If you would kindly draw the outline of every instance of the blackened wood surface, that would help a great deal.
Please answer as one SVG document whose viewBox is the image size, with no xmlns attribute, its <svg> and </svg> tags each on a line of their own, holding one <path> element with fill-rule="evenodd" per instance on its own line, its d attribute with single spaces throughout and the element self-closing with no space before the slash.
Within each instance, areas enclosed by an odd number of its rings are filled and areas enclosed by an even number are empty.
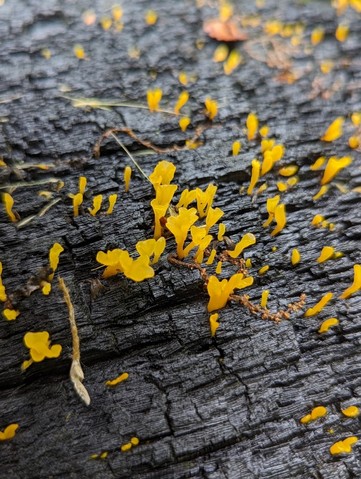
<svg viewBox="0 0 361 479">
<path fill-rule="evenodd" d="M 342 193 L 335 186 L 316 204 L 311 200 L 319 187 L 320 174 L 308 170 L 316 157 L 351 154 L 346 141 L 352 130 L 336 143 L 324 144 L 319 139 L 328 124 L 337 116 L 361 110 L 360 16 L 349 10 L 350 37 L 343 45 L 333 38 L 338 19 L 328 2 L 275 2 L 268 0 L 261 14 L 262 22 L 276 18 L 288 23 L 302 21 L 306 26 L 302 44 L 308 44 L 311 30 L 322 23 L 326 31 L 325 41 L 313 51 L 302 47 L 292 53 L 292 68 L 300 78 L 288 85 L 285 72 L 261 62 L 265 51 L 257 45 L 262 29 L 248 28 L 250 43 L 236 45 L 246 60 L 230 77 L 223 74 L 222 66 L 211 59 L 217 43 L 202 33 L 202 21 L 217 14 L 208 4 L 198 8 L 194 1 L 151 1 L 160 18 L 154 27 L 145 26 L 144 15 L 151 3 L 138 0 L 124 4 L 123 32 L 105 31 L 97 24 L 86 27 L 80 18 L 90 2 L 63 0 L 9 0 L 0 8 L 1 64 L 0 98 L 13 101 L 0 104 L 2 154 L 9 165 L 42 162 L 56 164 L 50 171 L 26 170 L 23 176 L 2 173 L 1 182 L 32 181 L 55 177 L 65 180 L 63 199 L 44 216 L 19 230 L 0 212 L 0 248 L 4 282 L 10 294 L 24 285 L 29 277 L 47 264 L 48 249 L 56 240 L 65 246 L 58 270 L 70 287 L 79 328 L 86 385 L 93 401 L 87 409 L 75 394 L 68 378 L 72 345 L 65 305 L 56 285 L 48 298 L 37 292 L 18 303 L 21 314 L 15 322 L 1 321 L 0 376 L 0 429 L 13 421 L 21 424 L 15 439 L 0 444 L 1 477 L 18 479 L 65 478 L 201 478 L 205 479 L 298 478 L 347 479 L 361 477 L 360 446 L 348 457 L 334 458 L 328 453 L 331 443 L 360 432 L 360 420 L 343 418 L 339 408 L 361 402 L 360 294 L 346 301 L 334 300 L 317 318 L 304 318 L 301 313 L 278 325 L 262 320 L 234 304 L 221 311 L 216 339 L 210 337 L 205 293 L 198 273 L 173 268 L 163 258 L 153 279 L 137 284 L 119 277 L 104 283 L 106 288 L 96 300 L 91 297 L 89 280 L 97 277 L 95 252 L 122 246 L 132 251 L 137 240 L 152 237 L 151 188 L 136 172 L 129 195 L 121 194 L 113 216 L 74 216 L 67 193 L 76 191 L 79 175 L 87 176 L 89 193 L 104 195 L 123 191 L 122 170 L 129 161 L 114 142 L 106 142 L 99 159 L 92 157 L 92 146 L 106 128 L 130 126 L 143 138 L 163 147 L 184 143 L 196 126 L 204 123 L 203 102 L 207 95 L 219 101 L 219 115 L 202 136 L 203 146 L 195 150 L 138 157 L 147 174 L 162 157 L 177 164 L 176 182 L 183 187 L 205 186 L 214 179 L 219 186 L 215 204 L 223 209 L 229 234 L 235 240 L 249 230 L 257 236 L 257 244 L 250 250 L 256 281 L 249 294 L 257 303 L 263 289 L 270 289 L 270 307 L 275 310 L 307 293 L 307 307 L 315 304 L 324 292 L 333 291 L 336 298 L 353 281 L 352 265 L 360 260 L 361 219 L 357 192 L 350 191 L 360 184 L 360 152 L 353 152 L 354 163 L 338 177 L 350 192 Z M 243 130 L 248 112 L 255 111 L 286 150 L 284 164 L 295 163 L 300 166 L 300 185 L 283 195 L 289 217 L 286 229 L 274 240 L 264 228 L 266 198 L 276 194 L 277 173 L 267 174 L 268 191 L 254 200 L 245 194 L 250 178 L 250 161 L 260 153 L 258 143 L 247 143 Z M 177 117 L 128 108 L 86 111 L 74 108 L 62 95 L 120 99 L 145 104 L 146 90 L 157 85 L 164 90 L 164 105 L 171 109 L 182 87 L 177 80 L 181 70 L 198 79 L 189 85 L 191 133 L 180 133 Z M 33 365 L 23 375 L 19 368 L 27 353 L 21 339 L 26 331 L 48 330 L 54 342 L 63 344 L 62 358 Z M 13 194 L 21 218 L 38 212 L 47 202 L 36 194 L 43 186 L 18 188 Z M 316 405 L 328 406 L 328 417 L 304 427 L 298 419 Z M 345 253 L 341 260 L 318 265 L 315 260 L 325 244 Z M 337 226 L 333 232 L 309 227 L 315 213 L 321 213 Z M 323 337 L 316 332 L 322 320 L 332 316 L 339 317 L 341 325 Z M 103 383 L 126 370 L 130 379 L 111 391 Z M 257 13 L 251 2 L 236 2 L 236 12 L 243 15 Z M 140 438 L 140 445 L 125 454 L 118 449 L 134 435 Z M 288 258 L 294 246 L 302 252 L 302 263 L 293 269 Z M 331 75 L 320 74 L 319 62 L 332 59 L 336 64 Z M 109 13 L 112 2 L 95 1 L 98 18 Z M 73 54 L 73 45 L 82 44 L 89 59 L 80 62 Z M 229 147 L 239 137 L 243 144 L 241 155 L 232 158 Z M 133 153 L 143 148 L 133 140 L 121 136 Z M 109 450 L 107 460 L 91 460 L 89 455 Z M 269 272 L 260 278 L 256 271 L 264 264 L 270 264 Z M 128 52 L 139 48 L 140 59 L 130 58 Z M 47 47 L 53 53 L 49 61 L 40 53 Z M 171 240 L 167 251 L 175 250 Z"/>
</svg>

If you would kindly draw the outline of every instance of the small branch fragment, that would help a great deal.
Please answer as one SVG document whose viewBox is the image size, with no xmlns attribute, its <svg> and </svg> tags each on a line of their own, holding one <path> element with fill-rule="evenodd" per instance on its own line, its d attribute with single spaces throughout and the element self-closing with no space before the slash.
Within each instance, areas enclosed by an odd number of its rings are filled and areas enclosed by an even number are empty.
<svg viewBox="0 0 361 479">
<path fill-rule="evenodd" d="M 73 347 L 72 356 L 72 362 L 70 372 L 70 378 L 73 384 L 75 390 L 79 396 L 87 406 L 90 404 L 90 397 L 85 387 L 82 383 L 84 379 L 84 374 L 80 362 L 80 344 L 77 326 L 75 318 L 74 308 L 71 300 L 69 290 L 66 285 L 63 279 L 59 276 L 59 286 L 63 293 L 64 299 L 67 305 L 69 313 L 69 319 L 71 330 Z"/>
</svg>

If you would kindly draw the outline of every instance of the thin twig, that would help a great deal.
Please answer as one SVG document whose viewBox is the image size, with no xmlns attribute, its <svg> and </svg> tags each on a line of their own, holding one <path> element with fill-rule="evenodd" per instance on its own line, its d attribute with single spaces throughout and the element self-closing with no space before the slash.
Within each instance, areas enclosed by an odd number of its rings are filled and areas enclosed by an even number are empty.
<svg viewBox="0 0 361 479">
<path fill-rule="evenodd" d="M 87 406 L 90 404 L 90 397 L 84 385 L 83 386 L 84 374 L 80 362 L 80 343 L 77 326 L 75 318 L 75 314 L 69 291 L 63 279 L 59 275 L 59 286 L 63 293 L 64 299 L 67 305 L 69 313 L 69 319 L 72 337 L 72 343 L 73 347 L 72 352 L 72 362 L 70 372 L 70 378 L 73 384 L 75 390 L 79 396 Z"/>
<path fill-rule="evenodd" d="M 49 179 L 40 180 L 29 182 L 17 182 L 9 184 L 1 185 L 0 184 L 0 189 L 12 189 L 26 187 L 30 187 L 35 186 L 52 183 L 57 183 L 62 180 L 59 179 L 61 178 L 47 178 Z"/>
<path fill-rule="evenodd" d="M 118 144 L 126 153 L 129 157 L 136 167 L 147 181 L 150 182 L 149 178 L 148 177 L 144 171 L 140 166 L 139 164 L 131 154 L 124 144 L 112 133 L 109 134 L 111 135 Z"/>
<path fill-rule="evenodd" d="M 27 225 L 35 219 L 35 218 L 44 216 L 47 212 L 50 209 L 56 204 L 61 201 L 61 198 L 57 198 L 47 203 L 37 214 L 28 216 L 17 223 L 16 226 L 19 229 Z"/>
</svg>

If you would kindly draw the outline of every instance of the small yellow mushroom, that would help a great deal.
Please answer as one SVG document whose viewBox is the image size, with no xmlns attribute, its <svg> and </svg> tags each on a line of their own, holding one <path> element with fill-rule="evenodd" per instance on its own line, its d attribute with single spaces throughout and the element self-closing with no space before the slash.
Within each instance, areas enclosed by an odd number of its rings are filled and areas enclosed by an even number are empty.
<svg viewBox="0 0 361 479">
<path fill-rule="evenodd" d="M 190 124 L 191 122 L 190 118 L 188 117 L 181 117 L 179 121 L 179 125 L 181 129 L 182 132 L 185 132 Z"/>
<path fill-rule="evenodd" d="M 361 264 L 355 264 L 354 267 L 354 277 L 353 284 L 342 293 L 340 297 L 342 299 L 346 299 L 350 297 L 351 295 L 355 293 L 361 289 Z"/>
<path fill-rule="evenodd" d="M 217 313 L 215 313 L 210 315 L 209 319 L 211 334 L 212 337 L 214 337 L 219 326 L 219 314 Z"/>
<path fill-rule="evenodd" d="M 75 44 L 73 48 L 74 55 L 80 60 L 82 60 L 86 59 L 86 55 L 83 46 L 80 44 Z"/>
<path fill-rule="evenodd" d="M 218 110 L 218 106 L 216 100 L 210 99 L 212 98 L 208 98 L 205 100 L 206 114 L 210 120 L 213 120 L 217 114 Z"/>
<path fill-rule="evenodd" d="M 129 443 L 123 444 L 120 449 L 121 449 L 122 453 L 123 452 L 129 451 L 132 447 L 132 443 L 130 441 Z"/>
<path fill-rule="evenodd" d="M 7 298 L 5 287 L 2 281 L 2 276 L 3 268 L 1 260 L 0 262 L 0 300 L 1 302 L 5 302 Z"/>
<path fill-rule="evenodd" d="M 2 441 L 9 440 L 14 438 L 17 430 L 19 428 L 19 424 L 14 423 L 9 425 L 2 431 L 0 431 L 0 441 Z"/>
<path fill-rule="evenodd" d="M 249 141 L 251 141 L 255 139 L 258 129 L 258 118 L 256 114 L 252 112 L 250 112 L 246 120 L 247 133 L 247 137 Z"/>
<path fill-rule="evenodd" d="M 234 141 L 232 145 L 232 154 L 233 156 L 237 156 L 239 153 L 241 149 L 241 142 L 237 140 L 238 141 Z"/>
<path fill-rule="evenodd" d="M 327 413 L 327 409 L 323 406 L 318 406 L 314 408 L 313 408 L 310 414 L 308 414 L 300 419 L 301 424 L 306 424 L 319 418 L 324 417 Z"/>
<path fill-rule="evenodd" d="M 216 62 L 222 62 L 226 60 L 228 56 L 229 52 L 229 49 L 227 45 L 225 44 L 220 44 L 216 49 L 214 52 L 213 57 L 213 61 Z"/>
<path fill-rule="evenodd" d="M 131 178 L 132 170 L 130 166 L 126 166 L 124 170 L 124 178 L 125 188 L 125 192 L 128 192 L 130 187 L 130 182 Z"/>
<path fill-rule="evenodd" d="M 258 274 L 261 275 L 265 274 L 269 269 L 270 268 L 269 265 L 266 265 L 262 267 L 258 270 Z"/>
<path fill-rule="evenodd" d="M 186 91 L 184 91 L 180 93 L 180 94 L 176 104 L 174 108 L 174 112 L 178 115 L 179 114 L 182 107 L 188 102 L 189 98 L 189 93 Z"/>
<path fill-rule="evenodd" d="M 358 440 L 359 439 L 355 436 L 351 436 L 341 441 L 339 441 L 335 443 L 330 447 L 330 451 L 331 455 L 346 454 L 348 454 L 352 452 L 352 447 Z"/>
<path fill-rule="evenodd" d="M 348 36 L 349 32 L 349 26 L 345 24 L 339 24 L 336 30 L 335 35 L 336 39 L 340 42 L 345 42 Z"/>
<path fill-rule="evenodd" d="M 104 383 L 108 386 L 113 387 L 128 379 L 129 375 L 128 373 L 123 373 L 116 378 L 115 379 L 106 381 L 106 383 Z"/>
<path fill-rule="evenodd" d="M 158 19 L 158 14 L 153 10 L 148 10 L 145 15 L 145 20 L 146 24 L 150 26 L 155 25 Z"/>
<path fill-rule="evenodd" d="M 156 89 L 147 91 L 147 101 L 149 110 L 152 112 L 159 110 L 159 104 L 162 98 L 162 94 L 163 94 L 162 90 L 160 88 L 156 88 Z"/>
<path fill-rule="evenodd" d="M 83 194 L 79 193 L 72 195 L 73 205 L 73 211 L 74 217 L 77 217 L 79 214 L 79 208 L 83 201 Z"/>
<path fill-rule="evenodd" d="M 356 127 L 360 126 L 361 124 L 361 112 L 354 112 L 353 114 L 352 112 L 351 118 L 352 124 Z"/>
<path fill-rule="evenodd" d="M 330 318 L 324 321 L 323 321 L 318 331 L 320 333 L 327 333 L 330 328 L 339 324 L 339 320 L 336 318 Z"/>
<path fill-rule="evenodd" d="M 43 295 L 47 295 L 46 296 L 50 294 L 52 288 L 51 283 L 47 281 L 43 281 L 41 284 L 42 288 L 41 290 Z"/>
<path fill-rule="evenodd" d="M 351 406 L 350 406 L 345 409 L 341 409 L 342 414 L 348 417 L 354 418 L 359 416 L 360 415 L 360 411 L 359 407 L 353 405 Z"/>
<path fill-rule="evenodd" d="M 323 27 L 317 27 L 312 31 L 311 36 L 311 42 L 314 46 L 320 43 L 324 38 L 325 31 Z"/>
<path fill-rule="evenodd" d="M 178 79 L 180 83 L 184 86 L 187 86 L 188 84 L 188 77 L 186 73 L 184 72 L 180 72 L 178 76 Z"/>
<path fill-rule="evenodd" d="M 225 75 L 230 75 L 242 62 L 243 59 L 241 54 L 236 50 L 232 50 L 228 57 L 223 66 L 224 70 Z"/>
<path fill-rule="evenodd" d="M 329 246 L 324 246 L 326 247 L 323 247 L 319 256 L 317 259 L 317 262 L 320 263 L 324 262 L 334 257 L 335 252 L 334 248 Z"/>
<path fill-rule="evenodd" d="M 333 292 L 329 292 L 324 295 L 314 307 L 310 308 L 305 312 L 304 316 L 306 317 L 310 317 L 318 314 L 326 305 L 333 297 Z"/>
<path fill-rule="evenodd" d="M 86 192 L 85 191 L 87 183 L 87 178 L 83 176 L 80 176 L 79 179 L 79 193 L 81 193 L 82 195 Z"/>
<path fill-rule="evenodd" d="M 211 312 L 223 308 L 226 304 L 228 300 L 230 295 L 233 294 L 234 289 L 242 289 L 252 285 L 253 283 L 253 277 L 244 277 L 244 274 L 238 273 L 232 276 L 229 280 L 225 279 L 219 281 L 217 277 L 212 275 L 209 279 L 207 286 L 207 290 L 210 297 L 207 308 L 208 312 Z"/>
<path fill-rule="evenodd" d="M 262 138 L 264 138 L 268 136 L 269 132 L 269 127 L 265 125 L 259 129 L 259 132 Z"/>
<path fill-rule="evenodd" d="M 152 173 L 149 175 L 149 179 L 155 189 L 159 185 L 169 185 L 173 179 L 176 171 L 176 168 L 174 164 L 165 160 L 161 160 L 163 161 L 158 162 Z M 164 201 L 159 201 L 162 203 Z"/>
<path fill-rule="evenodd" d="M 14 201 L 12 197 L 9 193 L 3 193 L 2 198 L 6 213 L 8 216 L 10 220 L 10 221 L 15 222 L 17 221 L 17 218 L 15 214 L 12 209 L 14 204 Z"/>
<path fill-rule="evenodd" d="M 111 9 L 112 16 L 114 20 L 114 21 L 119 22 L 121 19 L 123 15 L 123 10 L 120 5 L 113 5 Z"/>
<path fill-rule="evenodd" d="M 54 243 L 54 244 L 49 251 L 49 263 L 51 270 L 52 268 L 52 273 L 48 276 L 49 281 L 52 281 L 54 277 L 54 274 L 57 268 L 58 267 L 60 254 L 64 251 L 64 248 L 58 243 Z"/>
<path fill-rule="evenodd" d="M 216 272 L 216 274 L 220 275 L 222 271 L 222 261 L 218 261 L 215 272 Z"/>
<path fill-rule="evenodd" d="M 101 207 L 103 198 L 103 195 L 99 194 L 100 195 L 96 195 L 93 199 L 93 206 L 92 208 L 88 208 L 89 213 L 93 216 L 94 216 L 97 214 Z"/>
<path fill-rule="evenodd" d="M 242 238 L 236 245 L 233 251 L 231 250 L 227 250 L 228 255 L 233 258 L 236 258 L 242 253 L 244 249 L 249 247 L 255 244 L 256 242 L 256 237 L 251 233 L 246 233 Z"/>
<path fill-rule="evenodd" d="M 301 255 L 297 248 L 295 248 L 292 250 L 291 257 L 291 262 L 293 266 L 297 265 L 301 260 Z"/>
<path fill-rule="evenodd" d="M 250 195 L 252 194 L 253 190 L 259 179 L 260 175 L 261 166 L 260 162 L 256 159 L 254 159 L 251 164 L 252 166 L 252 170 L 250 184 L 247 190 L 247 194 Z"/>
<path fill-rule="evenodd" d="M 108 199 L 109 203 L 109 206 L 106 212 L 106 215 L 109 215 L 113 213 L 113 210 L 117 200 L 118 195 L 116 194 L 111 194 Z"/>
<path fill-rule="evenodd" d="M 346 167 L 350 165 L 353 161 L 351 157 L 340 157 L 342 158 L 331 157 L 328 161 L 322 178 L 321 181 L 321 185 L 324 185 L 330 182 L 339 172 L 341 170 Z"/>
<path fill-rule="evenodd" d="M 322 141 L 332 142 L 341 137 L 343 133 L 343 125 L 345 120 L 344 117 L 337 117 L 329 126 L 324 134 L 321 138 Z"/>
<path fill-rule="evenodd" d="M 298 171 L 298 169 L 299 169 L 297 165 L 290 165 L 288 166 L 283 167 L 279 170 L 279 174 L 283 176 L 287 177 L 295 175 Z"/>
<path fill-rule="evenodd" d="M 313 201 L 316 201 L 326 194 L 329 189 L 329 185 L 323 185 L 316 194 L 312 197 Z"/>
<path fill-rule="evenodd" d="M 262 308 L 266 309 L 267 308 L 267 304 L 268 298 L 270 291 L 268 290 L 264 290 L 263 292 L 262 290 L 261 300 L 260 304 Z"/>
<path fill-rule="evenodd" d="M 6 320 L 10 321 L 14 320 L 19 316 L 20 312 L 16 310 L 13 309 L 5 308 L 2 313 Z"/>
<path fill-rule="evenodd" d="M 208 258 L 206 262 L 207 265 L 212 265 L 214 261 L 216 254 L 216 250 L 214 249 L 212 249 L 211 253 Z"/>
<path fill-rule="evenodd" d="M 272 232 L 271 231 L 271 236 L 274 236 L 278 234 L 283 230 L 286 225 L 287 221 L 286 214 L 285 206 L 284 204 L 280 204 L 276 206 L 274 213 L 274 219 L 276 222 L 276 226 Z"/>
<path fill-rule="evenodd" d="M 139 444 L 139 438 L 135 437 L 132 437 L 130 440 L 131 444 L 134 446 L 140 445 Z"/>
<path fill-rule="evenodd" d="M 220 223 L 219 225 L 217 237 L 218 241 L 222 241 L 223 239 L 223 237 L 226 231 L 226 225 L 224 223 Z"/>
</svg>

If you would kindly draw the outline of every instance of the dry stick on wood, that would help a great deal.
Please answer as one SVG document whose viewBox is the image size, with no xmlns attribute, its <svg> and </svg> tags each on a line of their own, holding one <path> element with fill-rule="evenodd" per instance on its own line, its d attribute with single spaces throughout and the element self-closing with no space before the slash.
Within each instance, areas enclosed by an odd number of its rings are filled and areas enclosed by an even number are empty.
<svg viewBox="0 0 361 479">
<path fill-rule="evenodd" d="M 69 319 L 72 337 L 73 350 L 72 353 L 72 362 L 70 370 L 70 378 L 73 384 L 75 390 L 79 396 L 87 406 L 90 404 L 90 397 L 85 387 L 82 383 L 84 379 L 84 374 L 80 362 L 80 343 L 79 339 L 77 326 L 75 318 L 74 308 L 71 300 L 69 290 L 66 285 L 63 279 L 59 276 L 59 286 L 63 293 L 64 299 L 67 305 L 69 313 Z"/>
</svg>

